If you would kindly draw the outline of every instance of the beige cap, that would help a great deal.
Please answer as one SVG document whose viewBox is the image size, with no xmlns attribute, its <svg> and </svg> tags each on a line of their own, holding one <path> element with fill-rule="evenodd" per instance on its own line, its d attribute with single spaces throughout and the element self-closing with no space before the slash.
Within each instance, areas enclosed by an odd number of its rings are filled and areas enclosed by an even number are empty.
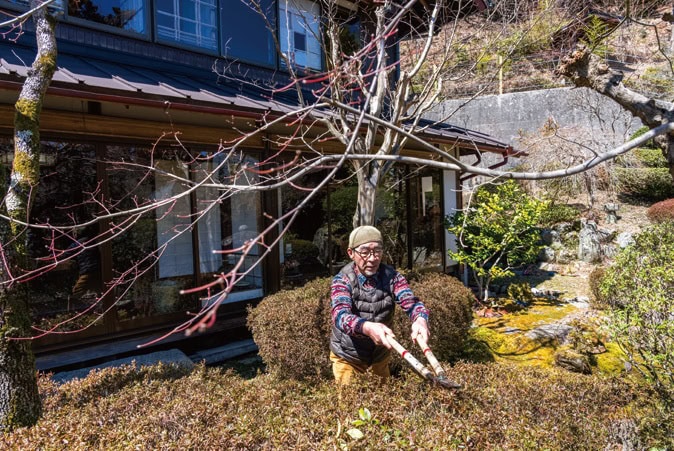
<svg viewBox="0 0 674 451">
<path fill-rule="evenodd" d="M 383 243 L 381 232 L 376 228 L 372 226 L 360 226 L 352 230 L 349 239 L 349 248 L 355 248 L 363 244 L 371 242 L 376 242 Z"/>
</svg>

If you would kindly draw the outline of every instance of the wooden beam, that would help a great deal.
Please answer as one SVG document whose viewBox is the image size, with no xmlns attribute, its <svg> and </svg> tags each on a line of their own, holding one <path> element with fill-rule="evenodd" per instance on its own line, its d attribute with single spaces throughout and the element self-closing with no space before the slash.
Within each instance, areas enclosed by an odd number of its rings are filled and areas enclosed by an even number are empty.
<svg viewBox="0 0 674 451">
<path fill-rule="evenodd" d="M 163 122 L 143 120 L 49 110 L 43 110 L 40 119 L 40 129 L 42 134 L 55 134 L 59 136 L 70 135 L 85 135 L 89 137 L 108 137 L 118 139 L 147 139 L 153 142 L 165 134 L 179 133 L 180 141 L 207 144 L 217 144 L 223 141 L 231 141 L 240 137 L 240 133 L 230 127 L 207 127 L 190 124 L 168 124 Z M 1 105 L 0 110 L 0 130 L 11 132 L 13 130 L 14 114 L 13 106 Z M 246 147 L 262 147 L 262 136 L 255 136 L 247 141 Z"/>
</svg>

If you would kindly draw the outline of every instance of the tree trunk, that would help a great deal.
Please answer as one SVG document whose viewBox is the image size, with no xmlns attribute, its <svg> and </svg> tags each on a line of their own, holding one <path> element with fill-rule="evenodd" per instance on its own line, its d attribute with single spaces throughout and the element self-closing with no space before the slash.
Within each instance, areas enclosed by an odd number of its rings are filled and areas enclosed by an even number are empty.
<svg viewBox="0 0 674 451">
<path fill-rule="evenodd" d="M 1 274 L 4 283 L 0 298 L 0 430 L 10 430 L 15 427 L 34 425 L 41 414 L 41 404 L 37 387 L 36 369 L 30 341 L 15 340 L 11 338 L 30 336 L 31 320 L 28 305 L 29 294 L 28 287 L 22 283 L 11 283 L 12 273 L 28 267 L 29 263 L 27 252 L 25 226 L 20 223 L 29 221 L 31 200 L 39 180 L 39 159 L 40 143 L 39 118 L 44 97 L 56 67 L 56 43 L 54 31 L 55 22 L 47 13 L 46 8 L 35 10 L 33 17 L 36 29 L 37 55 L 25 81 L 15 107 L 14 153 L 13 166 L 5 203 L 7 214 L 12 221 L 2 240 L 7 264 Z M 33 0 L 30 8 L 36 8 L 40 2 Z"/>
<path fill-rule="evenodd" d="M 358 191 L 357 208 L 353 220 L 353 228 L 363 225 L 375 225 L 375 215 L 376 191 L 379 177 L 375 173 L 372 177 L 366 173 L 371 170 L 376 172 L 379 166 L 376 168 L 370 167 L 375 163 L 370 163 L 358 171 Z"/>
</svg>

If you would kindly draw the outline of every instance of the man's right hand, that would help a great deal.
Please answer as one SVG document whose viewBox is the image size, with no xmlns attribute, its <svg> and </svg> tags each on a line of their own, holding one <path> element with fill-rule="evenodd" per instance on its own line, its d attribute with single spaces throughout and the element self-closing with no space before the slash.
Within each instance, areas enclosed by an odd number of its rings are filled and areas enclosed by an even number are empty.
<svg viewBox="0 0 674 451">
<path fill-rule="evenodd" d="M 391 345 L 388 341 L 387 336 L 396 337 L 395 336 L 391 329 L 385 325 L 381 323 L 366 321 L 363 325 L 362 330 L 364 334 L 371 338 L 376 345 L 381 345 L 391 350 Z"/>
</svg>

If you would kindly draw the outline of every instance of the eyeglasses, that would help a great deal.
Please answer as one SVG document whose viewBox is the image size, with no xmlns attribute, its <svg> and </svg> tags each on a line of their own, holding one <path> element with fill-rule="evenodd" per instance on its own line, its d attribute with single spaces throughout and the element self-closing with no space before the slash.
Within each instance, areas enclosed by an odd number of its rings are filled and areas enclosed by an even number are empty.
<svg viewBox="0 0 674 451">
<path fill-rule="evenodd" d="M 372 256 L 376 258 L 380 258 L 383 254 L 383 252 L 384 252 L 382 248 L 378 248 L 370 249 L 360 250 L 353 248 L 352 250 L 362 258 L 367 259 Z"/>
</svg>

